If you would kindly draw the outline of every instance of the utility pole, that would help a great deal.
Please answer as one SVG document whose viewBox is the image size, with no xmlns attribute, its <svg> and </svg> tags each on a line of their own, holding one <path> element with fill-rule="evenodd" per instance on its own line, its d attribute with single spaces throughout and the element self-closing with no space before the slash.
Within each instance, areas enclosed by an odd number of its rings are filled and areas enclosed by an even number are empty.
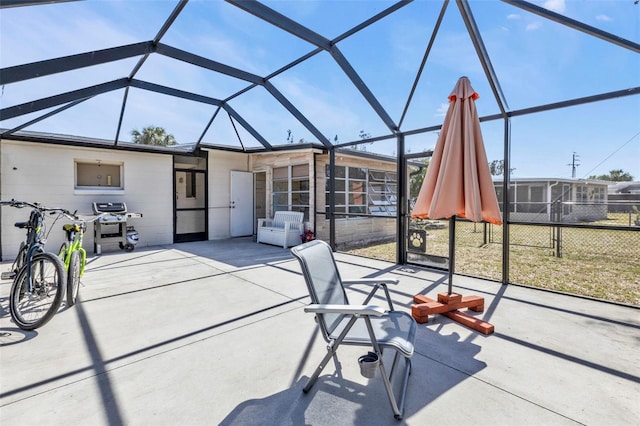
<svg viewBox="0 0 640 426">
<path fill-rule="evenodd" d="M 572 161 L 573 162 L 566 165 L 572 167 L 572 178 L 576 178 L 576 168 L 580 165 L 579 162 L 579 155 L 575 152 L 573 152 Z"/>
</svg>

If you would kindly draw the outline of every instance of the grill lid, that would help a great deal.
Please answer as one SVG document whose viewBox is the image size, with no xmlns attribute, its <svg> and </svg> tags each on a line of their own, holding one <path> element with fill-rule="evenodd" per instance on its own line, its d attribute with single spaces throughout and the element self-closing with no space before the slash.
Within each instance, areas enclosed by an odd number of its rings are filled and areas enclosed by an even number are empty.
<svg viewBox="0 0 640 426">
<path fill-rule="evenodd" d="M 125 202 L 94 202 L 93 205 L 94 214 L 109 213 L 117 213 L 121 214 L 127 212 L 127 208 Z"/>
</svg>

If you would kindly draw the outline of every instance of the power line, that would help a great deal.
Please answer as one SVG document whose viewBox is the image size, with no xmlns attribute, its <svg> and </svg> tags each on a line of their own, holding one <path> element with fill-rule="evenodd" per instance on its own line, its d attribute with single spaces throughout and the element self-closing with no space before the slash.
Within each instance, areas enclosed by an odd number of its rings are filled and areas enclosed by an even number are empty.
<svg viewBox="0 0 640 426">
<path fill-rule="evenodd" d="M 586 178 L 589 174 L 595 170 L 604 163 L 610 158 L 631 142 L 640 135 L 640 131 L 634 135 L 627 141 L 605 158 L 593 168 L 582 177 Z"/>
</svg>

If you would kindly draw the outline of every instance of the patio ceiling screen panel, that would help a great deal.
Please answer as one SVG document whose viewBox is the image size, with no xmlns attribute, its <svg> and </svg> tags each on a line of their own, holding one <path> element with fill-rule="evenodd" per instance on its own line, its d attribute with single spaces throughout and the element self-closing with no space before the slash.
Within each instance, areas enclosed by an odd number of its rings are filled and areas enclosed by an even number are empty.
<svg viewBox="0 0 640 426">
<path fill-rule="evenodd" d="M 435 38 L 406 114 L 402 127 L 402 131 L 410 131 L 416 129 L 426 129 L 436 126 L 441 126 L 449 105 L 448 98 L 452 88 L 461 76 L 468 76 L 475 91 L 481 96 L 476 105 L 480 117 L 500 114 L 500 109 L 468 30 L 456 5 L 451 3 L 447 8 Z M 423 56 L 428 43 L 430 34 L 420 42 Z M 407 146 L 414 152 L 417 147 Z M 428 146 L 422 149 L 431 149 L 435 146 Z M 440 14 L 440 9 L 431 13 Z"/>
<path fill-rule="evenodd" d="M 227 3 L 216 1 L 190 1 L 163 38 L 162 43 L 169 45 L 255 75 L 266 76 L 310 51 L 313 47 L 306 42 L 283 31 L 278 28 Z M 237 91 L 230 88 L 226 97 Z"/>
<path fill-rule="evenodd" d="M 0 40 L 2 68 L 17 65 L 117 47 L 152 40 L 175 6 L 175 2 L 155 2 L 151 8 L 148 2 L 89 2 L 76 2 L 45 4 L 21 7 L 0 9 L 0 18 L 2 25 L 2 36 Z"/>
<path fill-rule="evenodd" d="M 97 95 L 82 101 L 69 108 L 47 117 L 21 129 L 17 134 L 28 132 L 48 133 L 108 141 L 112 144 L 115 138 L 115 131 L 119 118 L 119 111 L 124 89 L 120 89 Z M 12 122 L 21 122 L 28 123 L 32 117 L 46 116 L 49 109 L 18 117 L 12 120 L 1 121 L 3 127 L 13 129 Z"/>
<path fill-rule="evenodd" d="M 349 60 L 384 108 L 397 124 L 399 121 L 418 71 L 425 48 L 433 30 L 441 6 L 440 2 L 413 2 L 392 14 L 346 38 L 337 44 L 343 53 Z M 425 18 L 419 20 L 413 19 L 417 15 Z"/>
<path fill-rule="evenodd" d="M 401 7 L 405 4 L 411 2 L 392 0 L 379 0 L 365 3 L 353 1 L 330 1 L 308 2 L 272 0 L 262 2 L 263 4 L 314 32 L 333 40 L 363 22 L 394 7 Z"/>
<path fill-rule="evenodd" d="M 31 102 L 36 99 L 41 99 L 98 85 L 114 80 L 114 77 L 121 78 L 126 77 L 131 67 L 137 60 L 132 58 L 73 70 L 62 73 L 57 73 L 36 78 L 32 78 L 4 85 L 2 97 L 2 108 Z"/>
<path fill-rule="evenodd" d="M 258 149 L 271 148 L 271 144 L 265 140 L 257 131 L 250 126 L 244 120 L 236 111 L 231 104 L 224 104 L 214 115 L 200 142 L 201 146 L 220 146 L 236 150 Z"/>
<path fill-rule="evenodd" d="M 511 164 L 513 178 L 572 178 L 573 154 L 576 153 L 576 178 L 585 179 L 593 175 L 607 175 L 611 170 L 620 169 L 631 174 L 637 180 L 640 176 L 640 122 L 628 119 L 630 110 L 640 112 L 640 105 L 636 96 L 631 96 L 555 110 L 511 118 L 512 128 Z M 607 110 L 607 115 L 602 115 L 603 107 Z"/>
<path fill-rule="evenodd" d="M 250 13 L 265 20 L 294 35 L 330 53 L 335 61 L 354 86 L 356 88 L 379 117 L 391 131 L 396 130 L 397 127 L 382 107 L 347 59 L 342 54 L 337 46 L 324 36 L 309 29 L 284 15 L 257 2 L 242 2 L 235 0 L 227 0 Z"/>
<path fill-rule="evenodd" d="M 434 130 L 432 131 L 424 132 L 416 134 L 405 135 L 405 154 L 418 155 L 416 154 L 427 152 L 431 153 L 434 148 L 438 138 L 439 130 Z"/>
<path fill-rule="evenodd" d="M 250 83 L 244 80 L 236 78 L 182 61 L 160 54 L 154 54 L 149 57 L 144 65 L 136 75 L 136 79 L 150 82 L 222 100 L 247 87 Z"/>
<path fill-rule="evenodd" d="M 566 24 L 550 20 L 505 2 L 483 2 L 481 7 L 472 7 L 477 25 L 482 33 L 485 44 L 511 109 L 515 110 L 624 89 L 640 85 L 640 73 L 620 73 L 621 69 L 640 69 L 640 56 L 638 52 L 582 31 L 577 31 Z M 571 14 L 583 20 L 582 26 L 591 27 L 601 33 L 605 30 L 613 30 L 619 21 L 629 21 L 631 15 L 637 15 L 638 11 L 631 2 L 607 2 L 607 6 L 595 8 L 593 4 L 588 5 L 574 2 L 566 2 L 561 10 L 566 14 Z M 567 85 L 567 76 L 572 76 L 571 83 Z M 611 40 L 618 38 L 607 32 Z M 501 17 L 501 22 L 496 20 L 496 16 Z"/>
<path fill-rule="evenodd" d="M 315 124 L 320 132 L 333 143 L 359 141 L 361 132 L 372 136 L 387 135 L 391 133 L 384 123 L 367 102 L 328 53 L 323 52 L 278 75 L 271 80 L 273 84 L 310 122 Z M 318 142 L 317 137 L 312 140 Z"/>
<path fill-rule="evenodd" d="M 276 146 L 302 142 L 319 142 L 318 138 L 286 109 L 276 97 L 264 87 L 258 86 L 229 102 L 242 117 L 253 117 L 252 125 L 271 145 Z M 273 89 L 278 95 L 277 89 Z"/>
<path fill-rule="evenodd" d="M 123 117 L 119 140 L 126 142 L 132 141 L 131 133 L 134 129 L 142 132 L 144 128 L 150 126 L 163 128 L 167 134 L 173 135 L 179 144 L 195 144 L 204 130 L 206 124 L 217 107 L 215 103 L 207 103 L 186 99 L 173 95 L 159 93 L 149 90 L 142 90 L 144 85 L 140 88 L 134 87 L 130 88 Z M 215 102 L 211 98 L 209 102 Z"/>
</svg>

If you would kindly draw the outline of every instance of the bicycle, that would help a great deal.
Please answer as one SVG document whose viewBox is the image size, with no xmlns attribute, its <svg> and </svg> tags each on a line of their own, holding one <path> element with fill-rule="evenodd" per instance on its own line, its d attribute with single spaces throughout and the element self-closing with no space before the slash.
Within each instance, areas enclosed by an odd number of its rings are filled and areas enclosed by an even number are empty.
<svg viewBox="0 0 640 426">
<path fill-rule="evenodd" d="M 58 256 L 63 263 L 67 273 L 66 290 L 66 302 L 68 307 L 75 305 L 80 285 L 80 279 L 83 275 L 85 270 L 87 253 L 83 246 L 83 238 L 87 229 L 87 222 L 92 222 L 99 219 L 103 214 L 97 216 L 90 220 L 83 219 L 76 215 L 77 212 L 71 213 L 65 209 L 62 214 L 74 222 L 69 224 L 64 224 L 62 228 L 65 233 L 65 242 L 63 242 L 58 252 Z"/>
<path fill-rule="evenodd" d="M 0 206 L 9 206 L 17 208 L 29 207 L 32 209 L 28 221 L 14 223 L 17 228 L 26 229 L 26 239 L 20 245 L 19 251 L 10 271 L 1 273 L 2 279 L 13 279 L 10 294 L 10 301 L 9 306 L 11 317 L 17 326 L 25 330 L 33 330 L 46 324 L 55 314 L 60 306 L 65 292 L 66 274 L 63 264 L 56 254 L 44 251 L 44 246 L 46 241 L 45 212 L 53 214 L 62 210 L 48 208 L 36 203 L 12 200 L 10 201 L 0 201 Z"/>
<path fill-rule="evenodd" d="M 83 276 L 86 264 L 86 251 L 82 246 L 83 238 L 87 228 L 87 224 L 85 220 L 78 217 L 75 212 L 71 213 L 65 210 L 61 213 L 75 223 L 65 224 L 61 227 L 65 233 L 65 242 L 63 242 L 58 252 L 58 256 L 63 263 L 67 274 L 66 289 L 66 302 L 68 307 L 73 306 L 76 302 L 77 296 L 79 291 L 80 279 Z"/>
</svg>

